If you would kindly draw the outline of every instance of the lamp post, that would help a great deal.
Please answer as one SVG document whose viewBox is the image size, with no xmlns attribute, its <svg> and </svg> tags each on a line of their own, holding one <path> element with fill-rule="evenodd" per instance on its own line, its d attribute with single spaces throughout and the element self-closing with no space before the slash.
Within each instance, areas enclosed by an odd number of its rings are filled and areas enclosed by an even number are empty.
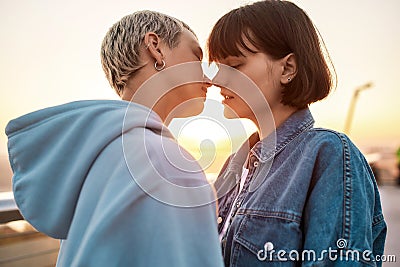
<svg viewBox="0 0 400 267">
<path fill-rule="evenodd" d="M 372 82 L 369 82 L 367 83 L 356 88 L 356 89 L 353 94 L 350 104 L 349 110 L 347 116 L 344 129 L 344 133 L 349 134 L 352 121 L 354 113 L 356 102 L 358 98 L 360 92 L 369 88 L 373 86 Z"/>
</svg>

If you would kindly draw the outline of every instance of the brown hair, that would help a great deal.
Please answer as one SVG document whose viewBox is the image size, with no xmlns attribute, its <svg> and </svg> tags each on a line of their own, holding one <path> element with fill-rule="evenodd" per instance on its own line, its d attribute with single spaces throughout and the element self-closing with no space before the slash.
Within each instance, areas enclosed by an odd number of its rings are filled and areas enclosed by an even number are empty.
<svg viewBox="0 0 400 267">
<path fill-rule="evenodd" d="M 283 104 L 299 108 L 305 108 L 310 104 L 325 98 L 333 86 L 334 78 L 325 59 L 323 51 L 327 52 L 326 57 L 330 60 L 323 41 L 314 25 L 305 12 L 293 3 L 286 1 L 268 0 L 254 3 L 233 10 L 221 17 L 214 26 L 207 43 L 210 62 L 225 58 L 229 56 L 243 56 L 239 49 L 244 49 L 253 53 L 258 52 L 252 50 L 246 45 L 244 40 L 248 40 L 254 47 L 276 59 L 280 59 L 291 53 L 295 55 L 297 63 L 297 75 L 284 87 L 282 98 Z"/>
</svg>

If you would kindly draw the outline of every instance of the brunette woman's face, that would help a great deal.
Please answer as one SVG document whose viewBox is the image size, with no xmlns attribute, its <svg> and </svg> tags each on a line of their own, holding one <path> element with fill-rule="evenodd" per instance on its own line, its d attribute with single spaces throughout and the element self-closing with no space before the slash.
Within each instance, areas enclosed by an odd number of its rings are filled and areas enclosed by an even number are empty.
<svg viewBox="0 0 400 267">
<path fill-rule="evenodd" d="M 225 107 L 224 113 L 225 117 L 230 118 L 238 117 L 243 118 L 247 118 L 255 122 L 256 120 L 255 115 L 262 110 L 265 110 L 266 100 L 272 110 L 277 105 L 281 102 L 283 88 L 280 83 L 281 76 L 283 69 L 279 60 L 274 60 L 269 56 L 262 52 L 253 53 L 243 49 L 242 52 L 244 56 L 229 56 L 217 62 L 229 66 L 239 71 L 248 77 L 258 88 L 264 96 L 265 100 L 261 98 L 250 106 L 242 99 L 246 99 L 245 92 L 247 91 L 243 88 L 236 88 L 220 86 L 221 90 L 221 94 L 224 98 L 223 103 Z M 225 75 L 217 75 L 215 79 L 225 79 L 229 80 L 229 74 Z M 219 81 L 212 80 L 217 84 L 233 84 L 227 81 L 217 80 Z M 248 43 L 249 48 L 254 51 L 258 51 L 255 47 Z M 223 71 L 222 67 L 219 71 Z"/>
</svg>

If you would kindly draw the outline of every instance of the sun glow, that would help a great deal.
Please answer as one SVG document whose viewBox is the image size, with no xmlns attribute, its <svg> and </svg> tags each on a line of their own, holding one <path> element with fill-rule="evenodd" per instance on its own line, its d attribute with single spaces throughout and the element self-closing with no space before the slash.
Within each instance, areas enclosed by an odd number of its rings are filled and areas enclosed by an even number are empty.
<svg viewBox="0 0 400 267">
<path fill-rule="evenodd" d="M 224 119 L 223 112 L 224 107 L 221 103 L 222 97 L 219 93 L 221 89 L 211 86 L 208 90 L 204 110 L 200 115 L 193 117 L 182 119 L 174 119 L 169 126 L 172 132 L 183 147 L 192 154 L 202 167 L 210 181 L 213 180 L 227 158 L 238 149 L 243 142 L 257 129 L 251 121 L 242 119 Z"/>
</svg>

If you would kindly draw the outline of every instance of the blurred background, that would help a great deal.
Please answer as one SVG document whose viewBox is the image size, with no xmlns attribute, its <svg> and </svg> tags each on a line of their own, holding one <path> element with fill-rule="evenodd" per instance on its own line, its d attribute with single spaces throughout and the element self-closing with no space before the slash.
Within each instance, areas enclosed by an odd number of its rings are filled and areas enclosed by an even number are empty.
<svg viewBox="0 0 400 267">
<path fill-rule="evenodd" d="M 119 99 L 109 86 L 101 67 L 99 53 L 102 40 L 109 27 L 123 16 L 142 9 L 156 10 L 176 17 L 186 22 L 197 33 L 200 45 L 204 48 L 209 33 L 217 19 L 234 8 L 252 1 L 225 0 L 219 1 L 204 0 L 168 1 L 89 0 L 53 1 L 49 0 L 21 1 L 0 0 L 0 134 L 0 204 L 4 217 L 12 203 L 11 184 L 12 173 L 8 163 L 6 139 L 4 128 L 9 120 L 35 110 L 76 100 L 93 99 Z M 400 242 L 396 238 L 400 230 L 399 187 L 397 186 L 399 173 L 397 152 L 400 145 L 400 112 L 399 108 L 400 88 L 396 78 L 399 72 L 400 52 L 398 48 L 400 43 L 400 0 L 374 1 L 370 0 L 338 1 L 318 0 L 297 0 L 293 1 L 306 11 L 316 25 L 326 45 L 337 74 L 337 87 L 327 99 L 310 106 L 318 127 L 324 127 L 347 133 L 366 156 L 375 173 L 380 186 L 384 211 L 389 224 L 389 232 L 385 254 L 400 255 Z M 206 152 L 215 153 L 215 159 L 204 164 L 209 180 L 214 179 L 224 161 L 255 128 L 248 120 L 227 120 L 223 118 L 218 88 L 210 88 L 207 97 L 206 108 L 203 114 L 214 119 L 191 118 L 173 120 L 170 127 L 180 143 L 198 158 Z M 50 239 L 38 233 L 24 221 L 13 220 L 0 225 L 0 266 L 40 266 L 53 265 L 57 254 L 58 241 Z M 396 266 L 396 263 L 385 263 L 384 266 Z"/>
</svg>

